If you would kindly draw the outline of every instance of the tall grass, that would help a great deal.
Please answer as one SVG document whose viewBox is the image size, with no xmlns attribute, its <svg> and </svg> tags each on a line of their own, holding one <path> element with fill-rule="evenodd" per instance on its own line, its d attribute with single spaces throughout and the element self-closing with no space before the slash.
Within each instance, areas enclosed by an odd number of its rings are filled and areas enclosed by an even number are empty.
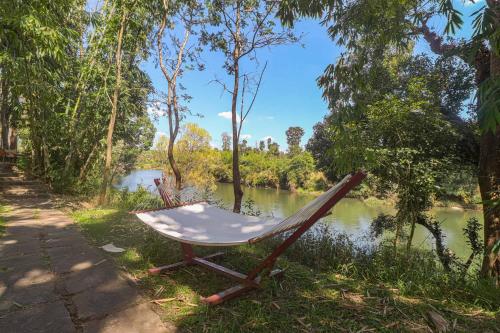
<svg viewBox="0 0 500 333">
<path fill-rule="evenodd" d="M 398 293 L 402 295 L 415 296 L 430 298 L 447 298 L 451 301 L 457 301 L 465 303 L 477 304 L 494 311 L 500 309 L 500 290 L 496 289 L 491 281 L 480 278 L 478 272 L 479 267 L 473 267 L 472 271 L 466 276 L 454 271 L 450 272 L 444 270 L 434 250 L 414 249 L 409 253 L 402 249 L 395 253 L 393 243 L 387 240 L 375 244 L 368 236 L 354 240 L 347 234 L 335 231 L 324 224 L 320 224 L 317 228 L 309 231 L 296 241 L 285 254 L 288 259 L 299 263 L 322 273 L 337 272 L 349 278 L 364 281 L 368 283 L 381 283 L 398 289 Z M 289 234 L 285 234 L 265 242 L 263 246 L 270 250 L 283 241 Z"/>
</svg>

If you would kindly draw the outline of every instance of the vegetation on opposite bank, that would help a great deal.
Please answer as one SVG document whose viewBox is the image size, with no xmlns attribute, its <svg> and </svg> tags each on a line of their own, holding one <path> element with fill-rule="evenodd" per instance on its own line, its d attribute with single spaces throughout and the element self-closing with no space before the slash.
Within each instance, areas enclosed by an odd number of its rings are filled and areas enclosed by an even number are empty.
<svg viewBox="0 0 500 333">
<path fill-rule="evenodd" d="M 311 152 L 300 147 L 302 129 L 298 127 L 290 127 L 286 134 L 290 143 L 286 151 L 281 150 L 278 144 L 269 139 L 265 142 L 261 141 L 254 147 L 250 147 L 245 139 L 240 146 L 241 179 L 245 186 L 274 188 L 301 192 L 318 193 L 325 190 L 341 177 L 325 169 L 325 163 L 322 159 L 318 165 Z M 215 148 L 210 145 L 212 138 L 206 130 L 193 123 L 187 123 L 181 130 L 180 137 L 174 145 L 176 161 L 184 182 L 202 189 L 215 190 L 217 182 L 232 183 L 232 153 L 230 149 L 230 138 L 225 132 L 222 136 L 222 149 Z M 480 200 L 476 182 L 470 169 L 464 168 L 440 180 L 439 189 L 434 193 L 433 200 L 434 205 L 445 206 L 453 205 L 469 208 L 476 208 Z M 349 196 L 373 201 L 382 200 L 386 203 L 396 204 L 396 187 L 384 183 L 382 178 L 370 173 L 368 178 L 355 190 Z M 174 178 L 168 162 L 167 149 L 169 139 L 165 136 L 161 136 L 156 144 L 151 150 L 143 151 L 138 157 L 135 167 L 139 169 L 160 169 L 170 178 Z M 313 148 L 313 153 L 318 155 L 317 148 Z"/>
</svg>

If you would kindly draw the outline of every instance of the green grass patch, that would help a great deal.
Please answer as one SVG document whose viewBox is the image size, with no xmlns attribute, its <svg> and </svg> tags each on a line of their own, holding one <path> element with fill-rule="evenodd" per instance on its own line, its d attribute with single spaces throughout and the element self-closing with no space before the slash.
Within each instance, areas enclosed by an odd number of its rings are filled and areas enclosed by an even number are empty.
<svg viewBox="0 0 500 333">
<path fill-rule="evenodd" d="M 185 268 L 157 277 L 146 275 L 146 269 L 154 266 L 173 263 L 182 260 L 179 244 L 160 236 L 145 226 L 133 215 L 128 214 L 124 209 L 107 208 L 74 211 L 73 216 L 87 237 L 96 245 L 101 246 L 110 242 L 127 250 L 122 253 L 112 255 L 118 265 L 126 269 L 150 298 L 155 300 L 164 299 L 158 306 L 164 320 L 172 322 L 187 332 L 364 332 L 425 331 L 433 325 L 427 320 L 429 311 L 439 312 L 456 331 L 487 332 L 498 332 L 499 324 L 500 292 L 480 282 L 451 281 L 427 254 L 415 254 L 414 264 L 405 264 L 408 259 L 395 258 L 384 251 L 374 253 L 370 251 L 353 255 L 348 240 L 322 239 L 306 236 L 283 257 L 278 260 L 278 266 L 287 270 L 282 280 L 266 280 L 263 289 L 215 307 L 209 307 L 200 302 L 200 296 L 207 296 L 231 286 L 235 283 L 197 266 Z M 257 246 L 244 246 L 225 249 L 227 255 L 217 260 L 226 266 L 244 272 L 248 270 L 268 253 L 275 241 L 271 241 Z M 196 251 L 203 256 L 216 250 L 197 246 Z M 326 245 L 336 242 L 335 249 Z"/>
<path fill-rule="evenodd" d="M 8 207 L 0 203 L 0 237 L 1 237 L 5 234 L 6 230 L 6 223 L 5 218 L 1 215 L 4 213 L 8 211 Z"/>
</svg>

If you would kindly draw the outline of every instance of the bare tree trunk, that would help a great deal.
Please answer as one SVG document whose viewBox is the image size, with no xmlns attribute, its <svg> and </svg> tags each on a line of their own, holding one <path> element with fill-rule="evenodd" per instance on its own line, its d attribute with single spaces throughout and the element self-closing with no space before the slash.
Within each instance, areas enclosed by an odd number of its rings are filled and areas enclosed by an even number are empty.
<svg viewBox="0 0 500 333">
<path fill-rule="evenodd" d="M 492 249 L 495 244 L 500 241 L 500 203 L 500 187 L 499 183 L 500 175 L 500 126 L 497 125 L 495 133 L 491 131 L 486 132 L 481 135 L 480 144 L 481 148 L 480 152 L 479 169 L 479 185 L 483 203 L 484 227 L 484 239 L 485 253 L 481 271 L 483 276 L 500 275 L 497 255 L 492 253 Z M 493 79 L 500 79 L 500 57 L 492 51 L 490 53 L 490 74 Z"/>
<path fill-rule="evenodd" d="M 239 59 L 241 51 L 240 48 L 240 3 L 238 0 L 236 11 L 236 20 L 235 25 L 236 29 L 235 38 L 235 47 L 233 53 L 233 69 L 234 81 L 232 93 L 232 104 L 231 108 L 232 116 L 233 151 L 232 158 L 233 187 L 234 197 L 234 201 L 233 212 L 240 214 L 243 194 L 241 186 L 241 178 L 239 166 L 239 138 L 238 133 L 237 110 L 237 105 L 239 85 Z"/>
<path fill-rule="evenodd" d="M 181 69 L 182 64 L 184 60 L 183 56 L 191 32 L 186 28 L 184 33 L 184 37 L 177 54 L 177 59 L 174 67 L 170 73 L 165 64 L 163 58 L 163 45 L 162 40 L 167 21 L 168 9 L 168 1 L 163 0 L 163 5 L 164 11 L 161 24 L 157 34 L 157 41 L 158 61 L 164 76 L 167 81 L 168 90 L 167 97 L 167 108 L 169 131 L 169 141 L 167 149 L 167 155 L 169 163 L 175 177 L 176 189 L 181 191 L 182 187 L 182 175 L 174 157 L 174 146 L 179 130 L 180 123 L 179 110 L 177 100 L 177 88 L 176 81 Z"/>
<path fill-rule="evenodd" d="M 50 176 L 50 171 L 51 167 L 49 150 L 44 137 L 42 135 L 41 139 L 42 143 L 42 147 L 43 163 L 44 174 L 45 178 L 49 183 L 50 185 L 51 180 L 49 174 Z"/>
<path fill-rule="evenodd" d="M 87 170 L 94 156 L 97 151 L 97 149 L 99 146 L 99 141 L 97 141 L 94 145 L 86 160 L 84 164 L 80 170 L 79 176 L 79 180 L 80 182 L 84 180 L 86 176 Z"/>
<path fill-rule="evenodd" d="M 17 131 L 15 128 L 11 127 L 9 133 L 9 149 L 12 150 L 17 151 Z"/>
<path fill-rule="evenodd" d="M 483 205 L 484 227 L 484 239 L 485 253 L 482 265 L 482 275 L 486 277 L 500 274 L 496 261 L 498 260 L 497 255 L 491 252 L 493 247 L 500 239 L 500 206 L 498 202 L 500 199 L 500 187 L 498 181 L 500 178 L 500 127 L 498 126 L 495 134 L 491 132 L 485 133 L 481 136 L 481 150 L 479 166 L 479 184 Z"/>
<path fill-rule="evenodd" d="M 179 126 L 179 118 L 178 113 L 175 109 L 175 102 L 171 102 L 172 104 L 168 106 L 169 135 L 169 140 L 167 152 L 168 160 L 175 177 L 176 189 L 181 191 L 182 185 L 182 177 L 179 169 L 175 160 L 173 151 L 174 149 L 174 144 L 178 134 Z M 171 89 L 169 89 L 169 95 L 172 94 Z M 170 96 L 173 100 L 175 97 Z"/>
<path fill-rule="evenodd" d="M 9 97 L 9 84 L 8 79 L 5 72 L 2 72 L 3 76 L 1 82 L 1 95 L 2 99 L 0 107 L 1 108 L 0 112 L 1 128 L 1 147 L 5 149 L 9 149 L 9 121 L 10 116 L 8 99 Z"/>
<path fill-rule="evenodd" d="M 485 250 L 481 272 L 483 276 L 487 277 L 496 275 L 497 285 L 499 285 L 500 277 L 500 257 L 492 252 L 494 245 L 500 242 L 500 134 L 500 125 L 497 124 L 496 131 L 492 131 L 484 132 L 481 136 L 480 142 L 479 179 L 480 190 L 483 203 L 484 227 L 484 246 Z M 491 48 L 489 54 L 489 75 L 491 79 L 496 81 L 500 80 L 500 56 Z M 500 29 L 500 9 L 498 1 L 488 0 L 485 2 L 494 12 L 494 25 L 496 30 Z M 490 44 L 495 45 L 496 40 L 491 40 Z M 498 38 L 498 36 L 492 36 L 493 39 Z"/>
<path fill-rule="evenodd" d="M 103 176 L 103 180 L 99 199 L 99 203 L 103 204 L 107 202 L 109 197 L 110 176 L 112 160 L 112 153 L 113 135 L 117 114 L 121 85 L 121 72 L 122 54 L 121 54 L 123 38 L 127 17 L 127 11 L 124 9 L 121 20 L 116 52 L 115 58 L 116 64 L 116 83 L 115 85 L 112 103 L 112 110 L 108 128 L 106 144 L 106 153 L 105 166 Z"/>
<path fill-rule="evenodd" d="M 492 248 L 496 243 L 500 241 L 500 205 L 494 205 L 493 202 L 500 200 L 500 187 L 499 183 L 500 175 L 500 126 L 497 125 L 495 132 L 484 132 L 479 140 L 480 152 L 478 172 L 478 180 L 483 204 L 484 226 L 484 239 L 485 251 L 482 265 L 481 274 L 486 277 L 497 274 L 497 282 L 500 274 L 500 261 L 496 256 L 491 253 Z M 500 80 L 500 57 L 493 50 L 489 50 L 487 46 L 482 45 L 477 52 L 475 60 L 476 82 L 478 88 L 483 82 L 492 77 L 496 80 Z M 453 46 L 443 44 L 441 39 L 424 24 L 420 29 L 420 31 L 429 44 L 433 52 L 437 54 L 444 54 L 453 48 Z M 498 4 L 497 0 L 487 0 L 486 2 L 489 7 L 495 10 L 495 28 L 498 29 L 500 24 L 498 19 L 499 15 Z M 489 44 L 494 44 L 493 39 Z M 480 106 L 478 99 L 478 110 Z"/>
<path fill-rule="evenodd" d="M 410 252 L 414 235 L 416 224 L 415 217 L 412 217 L 411 222 L 410 232 L 409 237 L 407 243 L 407 248 L 406 250 L 408 255 Z"/>
</svg>

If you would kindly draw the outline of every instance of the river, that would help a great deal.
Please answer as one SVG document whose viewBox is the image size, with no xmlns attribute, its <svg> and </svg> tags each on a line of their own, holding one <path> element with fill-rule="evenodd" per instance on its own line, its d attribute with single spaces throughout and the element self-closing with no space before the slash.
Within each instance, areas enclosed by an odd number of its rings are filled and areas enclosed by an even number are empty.
<svg viewBox="0 0 500 333">
<path fill-rule="evenodd" d="M 350 235 L 353 240 L 359 239 L 367 234 L 372 219 L 381 213 L 394 213 L 394 208 L 388 205 L 379 204 L 375 205 L 366 203 L 358 199 L 344 198 L 334 208 L 332 214 L 322 219 L 334 230 L 341 231 Z M 256 208 L 265 215 L 272 215 L 278 217 L 285 217 L 292 214 L 303 206 L 310 200 L 314 198 L 312 195 L 295 193 L 283 190 L 244 187 L 244 200 L 253 199 Z M 480 211 L 463 210 L 437 207 L 432 209 L 431 213 L 437 220 L 442 221 L 442 228 L 446 236 L 445 240 L 449 248 L 462 258 L 469 255 L 462 229 L 466 224 L 466 220 L 471 217 L 476 217 L 482 222 L 482 215 Z M 136 170 L 121 179 L 116 186 L 120 188 L 127 188 L 131 191 L 136 190 L 139 185 L 153 189 L 154 185 L 153 179 L 161 177 L 162 172 L 158 170 Z M 233 199 L 232 184 L 219 183 L 214 194 L 215 198 L 221 200 L 226 207 L 232 207 Z M 417 225 L 413 246 L 428 248 L 432 246 L 432 238 L 426 229 Z"/>
</svg>

